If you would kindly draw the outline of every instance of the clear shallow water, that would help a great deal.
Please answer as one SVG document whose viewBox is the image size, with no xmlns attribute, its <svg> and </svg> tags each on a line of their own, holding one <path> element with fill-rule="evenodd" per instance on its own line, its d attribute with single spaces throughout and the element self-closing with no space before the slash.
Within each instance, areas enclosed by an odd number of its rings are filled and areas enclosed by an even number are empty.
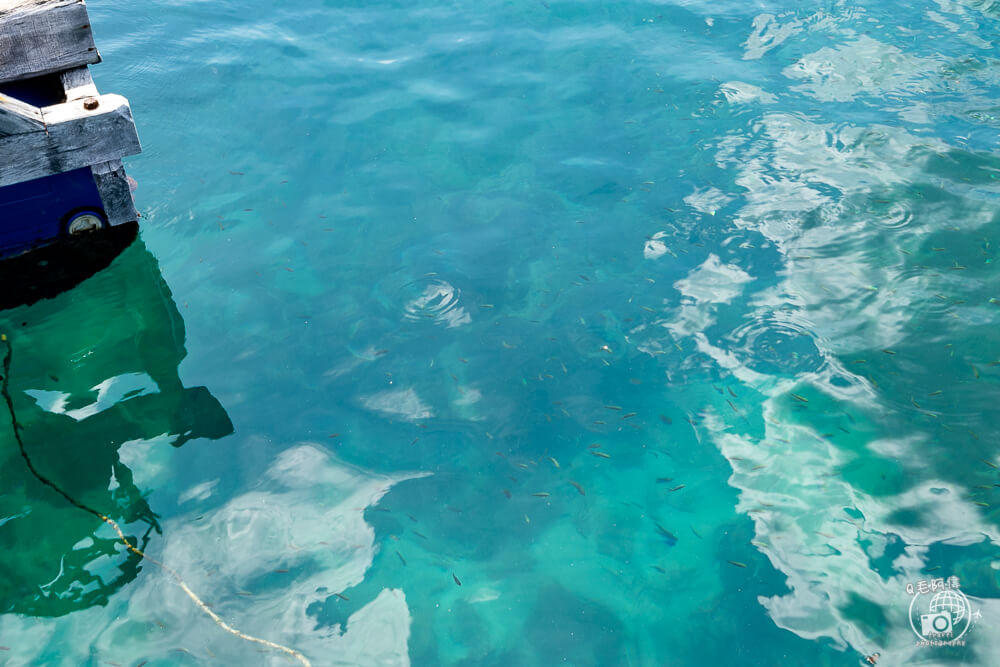
<svg viewBox="0 0 1000 667">
<path fill-rule="evenodd" d="M 302 650 L 315 664 L 584 665 L 854 665 L 876 650 L 883 664 L 989 664 L 1000 651 L 997 531 L 997 278 L 997 40 L 1000 7 L 991 2 L 851 3 L 570 3 L 395 5 L 93 2 L 89 7 L 105 63 L 92 69 L 100 88 L 129 96 L 145 149 L 128 164 L 143 215 L 142 239 L 99 276 L 56 300 L 1 313 L 14 349 L 9 381 L 26 442 L 46 473 L 119 520 L 235 627 Z M 128 557 L 108 529 L 42 488 L 26 471 L 10 432 L 3 432 L 1 456 L 4 579 L 0 661 L 10 664 L 293 664 L 220 631 L 159 570 Z M 955 575 L 981 615 L 958 647 L 920 647 L 909 625 L 907 583 Z"/>
</svg>

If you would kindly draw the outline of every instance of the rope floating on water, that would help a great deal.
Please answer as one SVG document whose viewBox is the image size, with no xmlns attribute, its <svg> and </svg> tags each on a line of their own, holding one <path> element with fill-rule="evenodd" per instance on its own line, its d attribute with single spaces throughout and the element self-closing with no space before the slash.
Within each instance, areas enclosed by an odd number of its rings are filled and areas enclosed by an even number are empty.
<svg viewBox="0 0 1000 667">
<path fill-rule="evenodd" d="M 3 370 L 0 380 L 0 391 L 10 414 L 10 420 L 15 439 L 19 447 L 21 456 L 32 475 L 42 483 L 50 488 L 72 505 L 98 518 L 112 528 L 128 551 L 155 565 L 171 577 L 200 610 L 210 617 L 217 625 L 227 632 L 241 639 L 283 652 L 299 661 L 305 667 L 311 667 L 311 663 L 301 652 L 269 640 L 249 635 L 227 624 L 194 593 L 177 571 L 145 553 L 129 541 L 118 523 L 113 519 L 73 498 L 56 484 L 43 475 L 36 469 L 27 452 L 20 434 L 21 425 L 17 421 L 15 410 L 9 391 L 9 380 L 12 355 L 12 346 L 6 334 L 0 334 L 0 340 L 6 347 L 6 353 L 2 364 Z"/>
</svg>

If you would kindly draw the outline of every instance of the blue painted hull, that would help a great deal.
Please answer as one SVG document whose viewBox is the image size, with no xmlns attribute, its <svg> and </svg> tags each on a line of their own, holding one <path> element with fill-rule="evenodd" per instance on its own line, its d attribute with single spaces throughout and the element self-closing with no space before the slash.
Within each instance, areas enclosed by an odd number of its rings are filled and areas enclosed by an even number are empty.
<svg viewBox="0 0 1000 667">
<path fill-rule="evenodd" d="M 67 222 L 74 213 L 81 210 L 89 210 L 103 213 L 103 205 L 89 167 L 0 188 L 0 258 L 10 257 L 52 242 L 64 234 Z"/>
</svg>

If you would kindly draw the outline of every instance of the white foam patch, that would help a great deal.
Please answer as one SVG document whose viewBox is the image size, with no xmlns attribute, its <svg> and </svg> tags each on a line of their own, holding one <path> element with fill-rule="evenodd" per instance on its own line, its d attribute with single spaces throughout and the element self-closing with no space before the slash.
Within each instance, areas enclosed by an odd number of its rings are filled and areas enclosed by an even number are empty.
<svg viewBox="0 0 1000 667">
<path fill-rule="evenodd" d="M 760 58 L 779 45 L 802 30 L 803 21 L 795 19 L 783 21 L 771 14 L 764 13 L 754 18 L 752 25 L 753 29 L 743 45 L 745 49 L 743 58 L 747 60 Z"/>
<path fill-rule="evenodd" d="M 732 201 L 732 197 L 728 196 L 718 189 L 714 187 L 698 188 L 691 194 L 684 198 L 684 202 L 696 210 L 709 215 L 715 215 L 716 211 Z"/>
<path fill-rule="evenodd" d="M 673 287 L 684 295 L 701 302 L 712 303 L 727 303 L 742 293 L 744 284 L 753 280 L 750 275 L 735 265 L 729 264 L 724 265 L 716 255 L 710 254 L 708 258 L 698 267 L 692 270 L 687 277 L 676 282 Z"/>
<path fill-rule="evenodd" d="M 390 415 L 394 415 L 412 421 L 430 418 L 434 415 L 429 406 L 420 399 L 413 387 L 405 389 L 389 390 L 366 396 L 361 399 L 363 405 L 368 409 Z"/>
<path fill-rule="evenodd" d="M 661 231 L 656 233 L 644 242 L 643 255 L 645 259 L 656 259 L 665 254 L 669 254 L 676 257 L 676 254 L 670 250 L 663 239 L 667 236 L 666 232 Z"/>
<path fill-rule="evenodd" d="M 720 87 L 720 91 L 728 104 L 747 104 L 755 102 L 762 104 L 772 104 L 777 101 L 777 97 L 756 86 L 742 82 L 736 81 L 724 82 Z"/>
<path fill-rule="evenodd" d="M 216 479 L 195 485 L 179 495 L 178 500 L 178 504 L 183 504 L 192 500 L 201 501 L 205 500 L 210 497 L 215 487 L 218 483 L 220 479 Z"/>
<path fill-rule="evenodd" d="M 940 67 L 936 62 L 907 54 L 897 47 L 880 42 L 866 35 L 862 35 L 854 41 L 834 47 L 826 47 L 805 56 L 784 70 L 784 76 L 805 82 L 795 89 L 822 101 L 850 101 L 859 95 L 880 96 L 894 92 L 925 93 L 923 81 Z"/>
</svg>

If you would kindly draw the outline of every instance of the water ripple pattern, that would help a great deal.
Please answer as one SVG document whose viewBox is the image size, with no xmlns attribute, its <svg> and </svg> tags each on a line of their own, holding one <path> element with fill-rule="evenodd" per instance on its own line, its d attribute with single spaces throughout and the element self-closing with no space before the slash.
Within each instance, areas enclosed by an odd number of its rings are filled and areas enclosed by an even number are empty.
<svg viewBox="0 0 1000 667">
<path fill-rule="evenodd" d="M 991 0 L 837 1 L 667 0 L 655 3 L 552 0 L 380 3 L 304 0 L 294 3 L 106 0 L 88 5 L 104 63 L 93 71 L 99 86 L 129 96 L 145 151 L 127 162 L 142 213 L 142 241 L 72 293 L 0 315 L 16 353 L 9 383 L 25 442 L 47 474 L 114 518 L 154 557 L 175 568 L 227 623 L 303 652 L 314 665 L 816 665 L 995 665 L 1000 651 L 1000 411 L 1000 280 L 997 276 L 1000 186 L 1000 8 Z M 0 437 L 0 664 L 281 664 L 198 619 L 181 593 L 32 481 L 5 426 Z M 924 621 L 966 628 L 960 640 L 921 635 Z M 941 604 L 944 591 L 969 601 L 961 618 Z"/>
</svg>

